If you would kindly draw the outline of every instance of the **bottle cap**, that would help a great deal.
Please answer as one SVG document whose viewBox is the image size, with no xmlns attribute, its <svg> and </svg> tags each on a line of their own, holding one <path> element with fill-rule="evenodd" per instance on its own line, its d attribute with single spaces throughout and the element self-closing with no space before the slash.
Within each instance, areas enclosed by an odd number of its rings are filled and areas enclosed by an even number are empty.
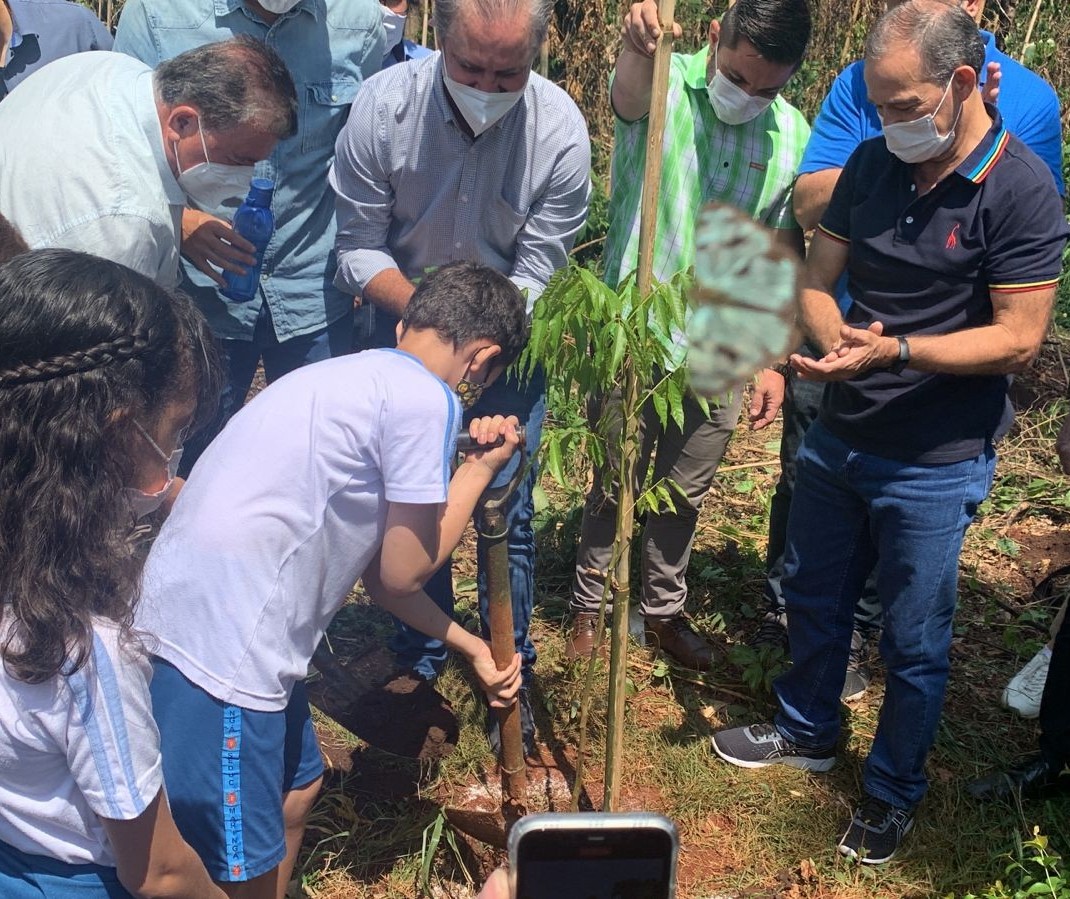
<svg viewBox="0 0 1070 899">
<path fill-rule="evenodd" d="M 257 204 L 266 206 L 270 204 L 274 188 L 274 182 L 269 179 L 261 178 L 253 178 L 250 183 L 250 187 L 247 200 Z"/>
</svg>

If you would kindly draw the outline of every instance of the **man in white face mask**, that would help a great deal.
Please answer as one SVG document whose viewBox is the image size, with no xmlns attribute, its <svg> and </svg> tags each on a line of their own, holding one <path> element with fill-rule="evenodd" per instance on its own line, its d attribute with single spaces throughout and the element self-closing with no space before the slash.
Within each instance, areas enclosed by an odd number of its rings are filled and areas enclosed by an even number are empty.
<svg viewBox="0 0 1070 899">
<path fill-rule="evenodd" d="M 801 114 L 780 97 L 780 91 L 801 64 L 810 33 L 810 16 L 805 0 L 738 0 L 719 21 L 710 22 L 707 47 L 694 54 L 673 53 L 670 74 L 653 275 L 662 281 L 694 264 L 694 226 L 700 207 L 713 200 L 735 206 L 776 231 L 779 241 L 799 251 L 803 242 L 790 209 L 790 186 L 810 130 Z M 713 647 L 692 626 L 684 611 L 687 589 L 685 576 L 699 508 L 709 488 L 740 413 L 740 391 L 714 404 L 709 416 L 692 396 L 685 397 L 684 426 L 662 428 L 652 410 L 642 425 L 657 443 L 651 465 L 668 474 L 685 493 L 672 509 L 648 517 L 643 533 L 642 611 L 650 641 L 686 667 L 708 670 L 716 663 Z M 613 162 L 613 186 L 604 259 L 606 282 L 614 287 L 637 266 L 641 197 L 655 40 L 660 33 L 656 2 L 634 3 L 624 20 L 622 49 L 613 74 L 611 100 L 617 120 Z M 615 498 L 603 494 L 601 473 L 597 473 L 585 509 L 573 593 L 574 621 L 567 650 L 571 657 L 585 657 L 591 652 L 597 611 L 603 592 L 603 579 L 595 573 L 610 568 L 615 528 Z M 775 418 L 783 392 L 783 374 L 768 369 L 761 374 L 749 415 L 752 428 L 763 428 Z M 680 334 L 660 335 L 676 348 L 677 365 L 684 363 Z"/>
<path fill-rule="evenodd" d="M 748 769 L 774 764 L 825 772 L 835 764 L 841 728 L 840 694 L 851 647 L 856 601 L 871 570 L 884 621 L 879 650 L 888 671 L 879 722 L 862 772 L 862 799 L 838 840 L 839 853 L 871 865 L 891 860 L 914 824 L 916 807 L 926 793 L 925 759 L 937 733 L 948 676 L 959 557 L 965 531 L 990 489 L 995 463 L 993 440 L 1002 419 L 1009 376 L 1029 366 L 1046 334 L 1069 231 L 1054 179 L 1040 158 L 1009 132 L 996 106 L 987 106 L 976 86 L 985 60 L 985 45 L 969 15 L 942 0 L 909 0 L 882 17 L 869 37 L 864 64 L 868 94 L 883 122 L 885 137 L 866 141 L 848 159 L 810 246 L 800 307 L 803 329 L 821 358 L 792 355 L 791 365 L 802 378 L 826 384 L 818 420 L 808 429 L 796 456 L 796 478 L 787 530 L 783 585 L 792 665 L 773 685 L 780 705 L 774 721 L 715 733 L 714 750 L 725 760 Z M 837 282 L 846 271 L 852 305 L 844 316 L 835 299 Z"/>
<path fill-rule="evenodd" d="M 434 52 L 404 36 L 411 12 L 419 10 L 419 6 L 415 1 L 411 3 L 407 0 L 381 0 L 383 11 L 383 26 L 386 37 L 386 47 L 383 58 L 382 68 L 386 69 L 398 63 L 423 58 Z"/>
<path fill-rule="evenodd" d="M 228 377 L 218 421 L 188 442 L 181 472 L 186 475 L 222 424 L 242 407 L 260 361 L 269 384 L 302 365 L 347 353 L 352 347 L 353 296 L 334 287 L 334 198 L 326 183 L 335 141 L 362 81 L 380 70 L 384 48 L 384 8 L 375 0 L 233 0 L 126 0 L 114 48 L 153 66 L 189 50 L 240 35 L 257 39 L 277 53 L 295 80 L 299 110 L 296 132 L 257 167 L 257 175 L 275 183 L 271 204 L 276 228 L 264 251 L 259 287 L 252 301 L 231 300 L 222 293 L 223 271 L 239 273 L 253 260 L 253 247 L 231 228 L 235 203 L 246 195 L 252 171 L 241 166 L 232 169 L 216 152 L 209 128 L 203 147 L 194 126 L 180 151 L 181 181 L 191 200 L 182 218 L 183 289 L 192 296 L 224 348 L 228 363 Z"/>
<path fill-rule="evenodd" d="M 883 134 L 881 118 L 867 96 L 864 60 L 853 62 L 836 77 L 813 124 L 812 134 L 800 166 L 793 197 L 795 214 L 805 230 L 816 228 L 828 204 L 838 177 L 851 153 L 864 141 Z M 997 105 L 1009 130 L 1046 162 L 1062 192 L 1062 166 L 1060 102 L 1053 88 L 1041 77 L 998 49 L 993 33 L 978 28 L 986 56 L 980 79 L 982 98 Z M 784 563 L 784 540 L 793 487 L 795 454 L 808 426 L 817 418 L 824 385 L 789 377 L 783 412 L 784 428 L 781 445 L 782 474 L 771 502 L 765 595 L 770 605 L 760 628 L 751 639 L 751 646 L 786 646 L 784 600 L 780 585 Z M 843 698 L 848 701 L 862 697 L 871 679 L 870 658 L 880 624 L 880 608 L 869 582 L 859 602 L 851 656 L 845 679 Z M 904 136 L 916 130 L 922 138 L 914 152 L 924 152 L 929 127 L 923 122 L 904 130 L 895 125 L 889 138 L 899 149 L 904 159 L 914 154 L 902 145 Z M 1044 679 L 1031 676 L 1015 682 L 1016 698 L 1027 704 L 1040 704 L 1036 684 Z M 962 9 L 980 26 L 985 9 L 985 0 L 948 0 Z M 843 312 L 849 308 L 851 300 L 842 281 L 836 294 Z M 894 8 L 900 0 L 888 0 L 887 8 Z M 803 349 L 813 355 L 813 347 Z"/>
<path fill-rule="evenodd" d="M 364 84 L 358 99 L 363 115 L 350 117 L 338 140 L 330 182 L 338 198 L 338 285 L 374 308 L 362 346 L 394 346 L 398 318 L 427 270 L 458 259 L 479 262 L 504 273 L 528 294 L 529 309 L 555 270 L 567 264 L 567 255 L 586 216 L 589 192 L 590 147 L 585 121 L 566 93 L 530 69 L 547 30 L 551 4 L 543 0 L 440 0 L 434 6 L 436 40 L 442 52 L 386 70 Z M 514 623 L 528 682 L 536 651 L 527 633 L 534 598 L 533 471 L 520 485 L 507 510 Z M 504 376 L 489 386 L 467 415 L 516 414 L 525 427 L 529 450 L 538 446 L 544 412 L 543 379 L 540 371 L 526 384 Z M 445 659 L 445 647 L 403 628 L 392 643 L 400 663 L 427 678 L 435 677 Z M 445 565 L 425 588 L 442 609 L 453 612 L 450 566 Z M 534 749 L 534 722 L 526 688 L 521 695 L 521 714 L 527 748 Z M 499 475 L 502 484 L 512 477 L 517 458 Z M 496 717 L 491 717 L 491 744 L 497 743 Z M 481 609 L 486 627 L 486 595 L 481 589 Z M 466 395 L 481 385 L 467 383 Z"/>
<path fill-rule="evenodd" d="M 177 285 L 181 214 L 188 202 L 204 205 L 245 192 L 252 164 L 267 157 L 279 139 L 289 136 L 296 126 L 295 86 L 279 56 L 262 44 L 244 40 L 220 43 L 182 55 L 156 68 L 117 53 L 84 52 L 55 61 L 9 95 L 0 107 L 0 207 L 33 248 L 58 245 L 116 260 L 166 286 Z"/>
</svg>

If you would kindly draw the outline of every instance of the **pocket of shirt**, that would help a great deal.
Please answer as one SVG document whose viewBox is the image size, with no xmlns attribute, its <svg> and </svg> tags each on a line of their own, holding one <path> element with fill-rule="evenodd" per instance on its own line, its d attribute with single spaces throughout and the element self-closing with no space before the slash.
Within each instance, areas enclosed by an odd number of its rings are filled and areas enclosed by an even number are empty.
<svg viewBox="0 0 1070 899">
<path fill-rule="evenodd" d="M 361 84 L 356 78 L 340 78 L 336 80 L 304 84 L 302 97 L 303 105 L 300 111 L 302 119 L 299 125 L 302 136 L 301 150 L 305 152 L 328 146 L 333 148 L 336 138 L 345 122 L 351 105 Z"/>
<path fill-rule="evenodd" d="M 491 209 L 487 211 L 486 219 L 488 226 L 486 233 L 493 236 L 492 241 L 496 243 L 500 241 L 505 244 L 511 244 L 513 240 L 526 223 L 530 210 L 526 209 L 522 212 L 515 209 L 512 203 L 502 196 L 498 196 Z"/>
</svg>

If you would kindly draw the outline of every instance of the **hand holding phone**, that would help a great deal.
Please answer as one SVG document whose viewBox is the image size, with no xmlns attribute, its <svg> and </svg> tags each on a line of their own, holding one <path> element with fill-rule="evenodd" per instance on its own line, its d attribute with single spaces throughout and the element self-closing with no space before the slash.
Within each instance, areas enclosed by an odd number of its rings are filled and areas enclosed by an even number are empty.
<svg viewBox="0 0 1070 899">
<path fill-rule="evenodd" d="M 524 817 L 512 828 L 509 838 L 509 855 L 514 899 L 674 899 L 678 837 L 675 825 L 665 817 L 651 813 L 551 813 Z"/>
</svg>

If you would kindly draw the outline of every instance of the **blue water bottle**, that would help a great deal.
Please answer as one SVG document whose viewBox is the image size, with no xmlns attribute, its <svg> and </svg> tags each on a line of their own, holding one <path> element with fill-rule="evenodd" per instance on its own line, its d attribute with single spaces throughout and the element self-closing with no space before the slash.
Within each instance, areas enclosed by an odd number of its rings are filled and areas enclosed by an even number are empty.
<svg viewBox="0 0 1070 899">
<path fill-rule="evenodd" d="M 274 230 L 274 217 L 270 207 L 275 183 L 268 179 L 252 178 L 249 193 L 234 215 L 233 224 L 235 231 L 255 246 L 256 263 L 248 267 L 244 275 L 223 271 L 225 285 L 222 294 L 235 301 L 250 301 L 256 296 L 262 268 L 265 250 Z"/>
</svg>

